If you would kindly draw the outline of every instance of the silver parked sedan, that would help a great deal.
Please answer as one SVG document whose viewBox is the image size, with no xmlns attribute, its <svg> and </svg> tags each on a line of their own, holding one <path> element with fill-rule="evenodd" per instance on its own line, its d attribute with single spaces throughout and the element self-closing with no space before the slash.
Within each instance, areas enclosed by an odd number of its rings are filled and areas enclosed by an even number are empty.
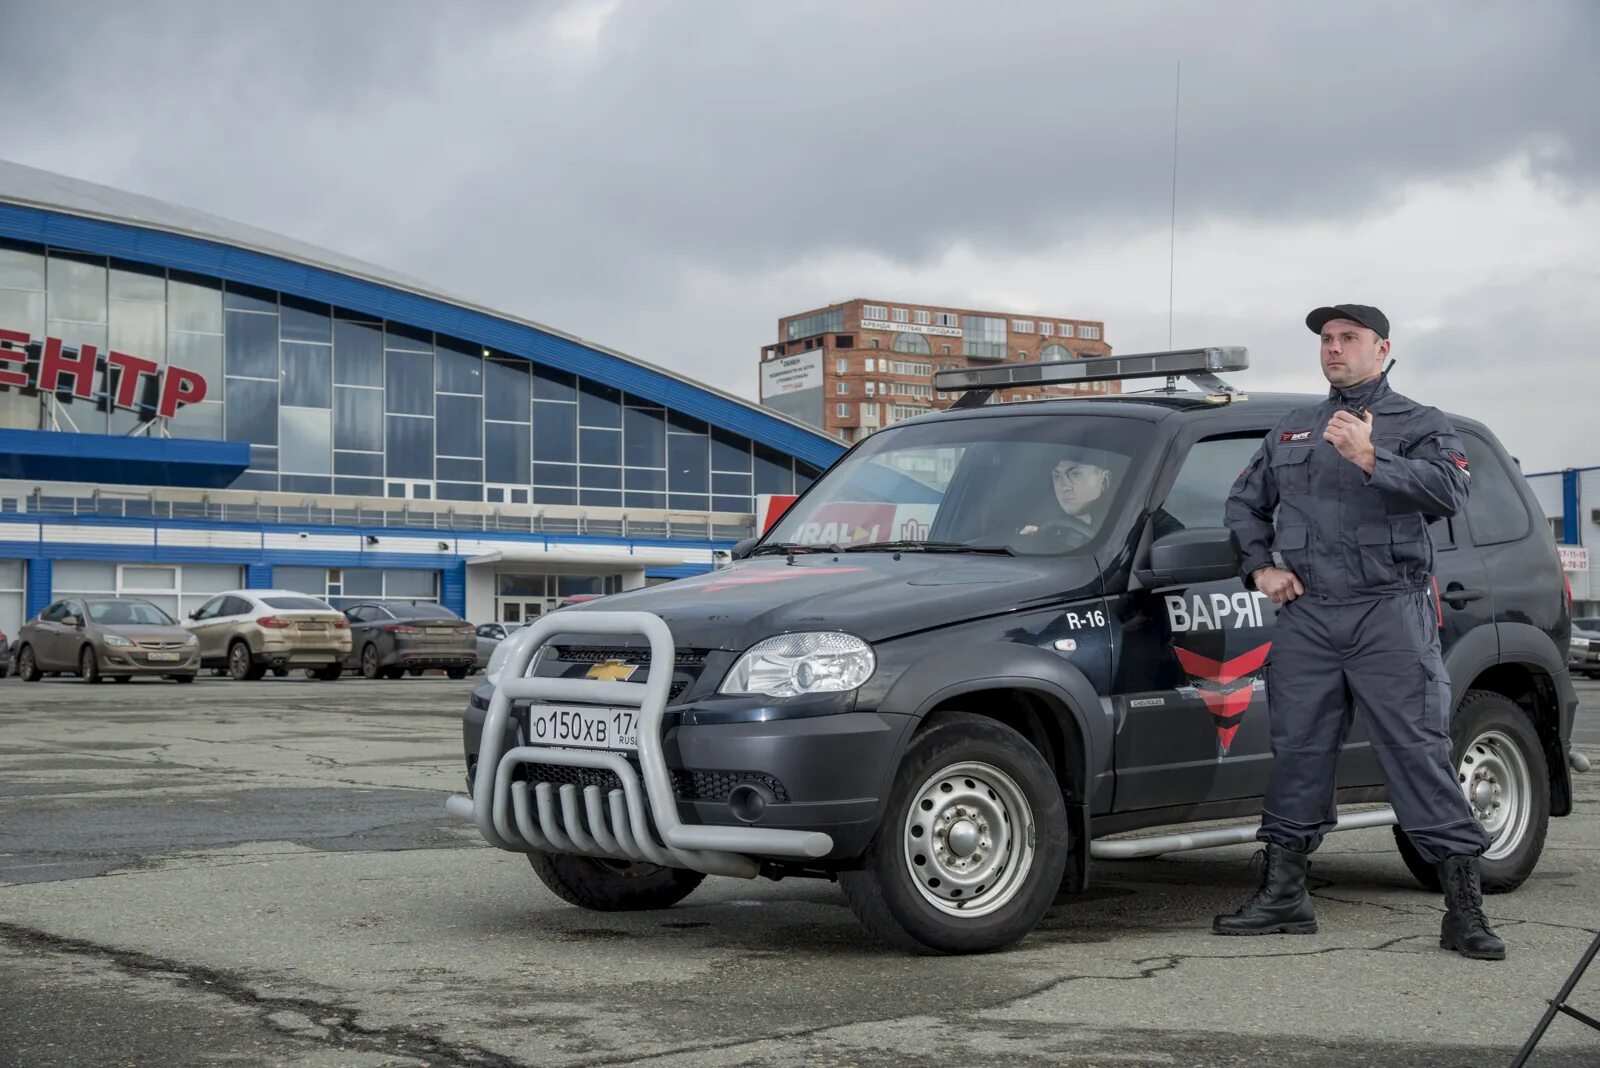
<svg viewBox="0 0 1600 1068">
<path fill-rule="evenodd" d="M 75 597 L 58 600 L 21 628 L 15 642 L 15 673 L 26 681 L 37 681 L 46 674 L 74 673 L 92 684 L 111 677 L 122 683 L 137 675 L 155 675 L 186 683 L 193 681 L 200 667 L 198 642 L 159 607 L 142 599 L 123 597 Z"/>
</svg>

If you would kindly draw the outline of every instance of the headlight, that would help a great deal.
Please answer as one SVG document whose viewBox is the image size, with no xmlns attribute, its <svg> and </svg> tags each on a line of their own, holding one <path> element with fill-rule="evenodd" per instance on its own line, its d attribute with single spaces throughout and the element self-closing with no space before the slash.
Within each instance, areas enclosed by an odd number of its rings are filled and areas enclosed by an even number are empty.
<svg viewBox="0 0 1600 1068">
<path fill-rule="evenodd" d="M 1571 638 L 1570 647 L 1575 650 L 1587 650 L 1590 646 L 1590 642 L 1587 638 L 1577 637 Z"/>
<path fill-rule="evenodd" d="M 757 694 L 778 697 L 789 697 L 807 693 L 842 692 L 856 689 L 867 681 L 875 669 L 875 655 L 868 644 L 853 635 L 834 632 L 810 632 L 784 635 L 764 640 L 747 650 L 730 671 L 718 691 L 725 694 Z"/>
<path fill-rule="evenodd" d="M 524 627 L 500 642 L 492 653 L 485 670 L 486 681 L 492 686 L 497 686 L 501 674 L 510 655 L 524 646 L 532 632 L 532 628 Z M 530 671 L 537 662 L 536 658 L 530 665 Z"/>
<path fill-rule="evenodd" d="M 131 646 L 133 643 L 127 639 L 114 634 L 107 634 L 103 636 L 103 641 L 106 646 L 115 647 L 124 647 Z"/>
</svg>

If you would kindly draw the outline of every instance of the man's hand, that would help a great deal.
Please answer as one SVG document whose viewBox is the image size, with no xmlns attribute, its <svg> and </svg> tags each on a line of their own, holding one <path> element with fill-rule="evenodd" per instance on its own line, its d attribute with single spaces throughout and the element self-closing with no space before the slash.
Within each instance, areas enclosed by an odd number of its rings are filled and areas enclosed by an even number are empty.
<svg viewBox="0 0 1600 1068">
<path fill-rule="evenodd" d="M 1362 420 L 1346 410 L 1341 409 L 1334 414 L 1323 433 L 1324 440 L 1333 444 L 1340 455 L 1362 469 L 1366 474 L 1371 475 L 1375 469 L 1376 455 L 1371 439 L 1373 416 L 1369 411 Z"/>
<path fill-rule="evenodd" d="M 1252 572 L 1252 580 L 1256 588 L 1267 596 L 1274 604 L 1282 604 L 1291 601 L 1304 594 L 1304 587 L 1296 575 L 1291 571 L 1273 566 L 1265 566 Z"/>
</svg>

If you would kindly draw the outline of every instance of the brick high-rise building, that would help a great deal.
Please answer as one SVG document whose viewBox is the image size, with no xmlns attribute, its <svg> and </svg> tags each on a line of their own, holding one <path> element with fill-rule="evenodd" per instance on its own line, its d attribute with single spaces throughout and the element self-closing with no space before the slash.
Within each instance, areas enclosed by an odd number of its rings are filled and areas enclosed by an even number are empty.
<svg viewBox="0 0 1600 1068">
<path fill-rule="evenodd" d="M 877 429 L 952 404 L 958 395 L 936 391 L 932 375 L 939 370 L 1028 361 L 1052 362 L 1112 354 L 1100 321 L 955 308 L 945 305 L 856 299 L 779 319 L 777 343 L 762 347 L 761 402 L 767 407 L 820 428 L 843 442 L 853 442 Z M 1013 401 L 1118 391 L 1114 382 L 999 390 L 999 400 Z"/>
</svg>

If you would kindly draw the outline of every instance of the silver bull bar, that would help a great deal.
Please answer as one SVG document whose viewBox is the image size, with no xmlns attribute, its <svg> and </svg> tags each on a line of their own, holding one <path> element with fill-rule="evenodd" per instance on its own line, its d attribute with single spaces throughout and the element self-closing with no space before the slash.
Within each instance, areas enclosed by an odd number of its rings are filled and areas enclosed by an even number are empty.
<svg viewBox="0 0 1600 1068">
<path fill-rule="evenodd" d="M 638 611 L 595 611 L 546 615 L 528 628 L 530 634 L 508 656 L 485 717 L 471 796 L 455 795 L 446 800 L 446 813 L 473 822 L 488 843 L 507 851 L 570 854 L 691 869 L 712 874 L 752 878 L 760 872 L 757 857 L 816 859 L 832 850 L 832 837 L 822 832 L 740 826 L 708 826 L 683 824 L 662 750 L 662 725 L 676 653 L 670 629 L 658 615 Z M 629 759 L 617 751 L 521 745 L 500 753 L 513 701 L 564 702 L 639 709 L 638 754 L 642 783 Z M 650 643 L 650 669 L 646 683 L 526 677 L 534 657 L 556 634 L 643 635 Z M 521 765 L 575 767 L 612 771 L 622 785 L 603 794 L 599 785 L 575 786 L 512 779 Z"/>
</svg>

